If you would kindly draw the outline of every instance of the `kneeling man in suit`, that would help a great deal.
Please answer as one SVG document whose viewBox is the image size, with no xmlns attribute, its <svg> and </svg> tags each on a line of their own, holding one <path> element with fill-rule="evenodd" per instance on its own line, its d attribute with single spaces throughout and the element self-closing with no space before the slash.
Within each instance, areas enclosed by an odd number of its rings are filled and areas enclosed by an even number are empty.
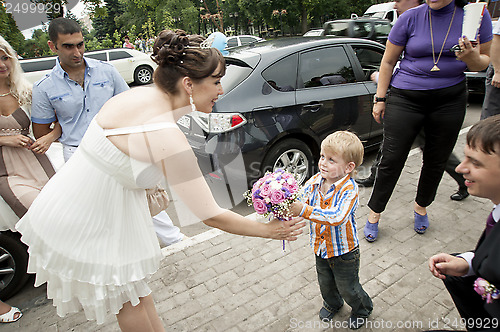
<svg viewBox="0 0 500 332">
<path fill-rule="evenodd" d="M 480 238 L 474 251 L 456 255 L 442 253 L 432 256 L 429 260 L 429 267 L 432 274 L 436 277 L 442 279 L 469 331 L 500 330 L 500 298 L 495 299 L 494 288 L 489 288 L 491 297 L 487 299 L 487 292 L 483 297 L 478 293 L 484 293 L 485 285 L 491 285 L 500 291 L 500 226 L 497 222 L 500 218 L 500 114 L 481 121 L 474 125 L 467 135 L 467 143 L 465 149 L 465 160 L 456 168 L 457 172 L 463 174 L 468 191 L 472 195 L 490 199 L 494 205 L 493 210 L 487 219 L 485 229 Z"/>
</svg>

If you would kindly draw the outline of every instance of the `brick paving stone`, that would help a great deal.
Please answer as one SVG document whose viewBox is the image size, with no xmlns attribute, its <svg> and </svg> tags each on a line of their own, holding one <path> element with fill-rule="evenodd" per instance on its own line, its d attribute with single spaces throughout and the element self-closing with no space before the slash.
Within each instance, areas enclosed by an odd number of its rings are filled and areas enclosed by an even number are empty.
<svg viewBox="0 0 500 332">
<path fill-rule="evenodd" d="M 359 272 L 360 281 L 362 284 L 369 280 L 371 280 L 384 271 L 384 269 L 377 265 L 373 263 L 370 263 L 370 264 L 363 266 L 360 267 L 360 274 Z M 360 258 L 363 259 L 363 257 Z"/>
<path fill-rule="evenodd" d="M 244 304 L 243 306 L 247 308 L 249 312 L 258 312 L 270 306 L 275 303 L 282 301 L 282 299 L 276 291 L 277 290 L 271 290 L 260 296 Z"/>
<path fill-rule="evenodd" d="M 234 268 L 233 270 L 239 277 L 247 275 L 259 269 L 261 266 L 265 264 L 265 262 L 262 258 L 258 257 L 250 261 L 246 262 L 243 264 Z"/>
<path fill-rule="evenodd" d="M 309 300 L 317 297 L 320 293 L 319 286 L 317 283 L 318 282 L 310 282 L 300 289 L 300 293 L 307 299 Z"/>
<path fill-rule="evenodd" d="M 367 283 L 362 284 L 363 288 L 369 295 L 372 298 L 379 295 L 381 292 L 387 289 L 387 286 L 378 280 L 376 279 L 372 279 L 366 282 Z"/>
<path fill-rule="evenodd" d="M 301 289 L 306 282 L 306 280 L 301 276 L 296 276 L 289 279 L 284 283 L 276 288 L 277 293 L 283 298 L 288 296 L 296 292 Z"/>
<path fill-rule="evenodd" d="M 179 282 L 175 283 L 166 285 L 163 282 L 163 285 L 158 292 L 153 292 L 154 297 L 157 302 L 160 302 L 171 298 L 177 294 L 179 294 L 186 291 L 188 288 L 184 282 Z"/>
<path fill-rule="evenodd" d="M 442 306 L 435 301 L 431 300 L 421 308 L 415 312 L 415 317 L 417 317 L 426 324 L 424 327 L 425 328 L 429 327 L 434 328 L 431 324 L 435 322 L 441 322 L 443 318 L 449 314 L 450 310 Z"/>
<path fill-rule="evenodd" d="M 217 245 L 209 247 L 203 250 L 202 253 L 203 257 L 208 258 L 215 256 L 223 252 L 224 252 L 228 251 L 232 249 L 232 247 L 226 243 L 222 243 Z"/>
<path fill-rule="evenodd" d="M 224 314 L 224 310 L 220 304 L 215 304 L 208 307 L 203 307 L 203 309 L 184 319 L 182 323 L 187 325 L 190 330 L 194 330 L 203 325 L 216 319 Z"/>
<path fill-rule="evenodd" d="M 198 301 L 202 307 L 208 307 L 220 302 L 221 303 L 223 303 L 226 299 L 234 296 L 236 294 L 234 294 L 226 287 L 222 287 L 218 289 L 217 289 L 197 298 L 196 301 Z"/>
<path fill-rule="evenodd" d="M 237 325 L 238 323 L 243 321 L 248 318 L 250 314 L 246 308 L 242 307 L 237 307 L 230 311 L 226 309 L 225 314 L 210 323 L 214 327 L 216 331 L 225 331 Z"/>
<path fill-rule="evenodd" d="M 232 270 L 230 270 L 217 276 L 204 282 L 204 284 L 207 288 L 210 291 L 214 291 L 214 290 L 222 287 L 233 281 L 238 279 L 239 278 L 237 274 Z"/>
<path fill-rule="evenodd" d="M 376 277 L 378 280 L 389 286 L 390 285 L 394 284 L 397 280 L 401 279 L 408 271 L 404 269 L 404 268 L 397 264 L 395 264 L 385 270 L 377 276 Z"/>
<path fill-rule="evenodd" d="M 244 263 L 244 261 L 241 257 L 237 256 L 234 256 L 229 259 L 224 261 L 217 265 L 213 267 L 215 271 L 219 274 L 221 274 L 237 267 Z"/>
<path fill-rule="evenodd" d="M 434 298 L 443 289 L 441 289 L 430 284 L 426 283 L 427 284 L 421 284 L 416 287 L 413 291 L 404 297 L 409 300 L 417 306 L 422 307 Z"/>
<path fill-rule="evenodd" d="M 417 306 L 408 300 L 403 298 L 395 305 L 391 305 L 390 310 L 387 310 L 379 315 L 376 320 L 391 322 L 385 325 L 385 329 L 391 329 L 392 326 L 396 327 L 400 326 L 402 327 L 413 326 L 410 322 L 414 321 L 414 317 L 412 317 L 412 312 L 415 312 L 418 308 Z"/>
<path fill-rule="evenodd" d="M 392 265 L 402 261 L 403 255 L 396 251 L 391 251 L 373 261 L 374 265 L 375 264 L 383 269 L 385 269 Z"/>
<path fill-rule="evenodd" d="M 280 275 L 276 274 L 277 275 L 272 275 L 261 279 L 254 284 L 249 287 L 257 296 L 261 296 L 265 294 L 281 285 L 285 284 L 288 281 Z"/>
<path fill-rule="evenodd" d="M 178 305 L 174 308 L 170 308 L 170 306 L 164 307 L 162 302 L 156 304 L 157 311 L 159 315 L 162 319 L 166 326 L 168 326 L 179 321 L 181 321 L 203 309 L 196 301 L 190 301 L 188 305 Z"/>
<path fill-rule="evenodd" d="M 224 300 L 221 304 L 226 312 L 233 310 L 238 307 L 243 306 L 250 301 L 251 301 L 257 297 L 256 295 L 251 289 L 247 288 L 239 292 L 235 292 L 232 296 L 225 299 Z"/>
</svg>

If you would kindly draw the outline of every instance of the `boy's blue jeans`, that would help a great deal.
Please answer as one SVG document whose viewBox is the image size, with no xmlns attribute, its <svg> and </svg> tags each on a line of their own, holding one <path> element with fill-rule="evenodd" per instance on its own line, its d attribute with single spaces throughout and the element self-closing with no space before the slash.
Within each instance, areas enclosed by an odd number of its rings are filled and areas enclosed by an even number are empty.
<svg viewBox="0 0 500 332">
<path fill-rule="evenodd" d="M 364 318 L 371 314 L 373 307 L 372 301 L 368 294 L 364 291 L 359 281 L 359 274 L 360 257 L 359 248 L 357 248 L 343 255 L 331 258 L 323 259 L 316 255 L 316 270 L 324 307 L 331 312 L 335 313 L 343 306 L 344 300 L 352 309 L 351 315 Z"/>
</svg>

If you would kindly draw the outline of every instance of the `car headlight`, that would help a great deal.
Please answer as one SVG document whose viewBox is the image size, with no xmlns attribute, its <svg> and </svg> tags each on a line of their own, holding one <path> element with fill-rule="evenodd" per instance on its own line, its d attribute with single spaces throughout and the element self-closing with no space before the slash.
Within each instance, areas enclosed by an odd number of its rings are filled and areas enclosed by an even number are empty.
<svg viewBox="0 0 500 332">
<path fill-rule="evenodd" d="M 210 133 L 222 133 L 230 131 L 239 127 L 247 123 L 246 118 L 242 114 L 238 113 L 212 113 L 208 114 L 196 111 L 191 114 L 193 119 L 205 132 Z"/>
</svg>

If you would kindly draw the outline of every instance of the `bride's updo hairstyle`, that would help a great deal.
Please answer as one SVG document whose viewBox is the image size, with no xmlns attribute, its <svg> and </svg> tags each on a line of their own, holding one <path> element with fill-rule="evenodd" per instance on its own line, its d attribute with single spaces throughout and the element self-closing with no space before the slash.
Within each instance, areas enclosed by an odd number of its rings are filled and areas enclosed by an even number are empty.
<svg viewBox="0 0 500 332">
<path fill-rule="evenodd" d="M 163 30 L 156 39 L 153 48 L 153 53 L 151 57 L 158 65 L 154 73 L 153 78 L 158 87 L 170 94 L 174 95 L 178 93 L 178 89 L 177 84 L 180 79 L 187 76 L 196 83 L 209 76 L 218 77 L 222 77 L 225 73 L 225 61 L 220 51 L 215 48 L 206 47 L 202 46 L 204 38 L 198 35 L 188 35 L 182 30 Z M 215 72 L 220 65 L 220 71 Z"/>
</svg>

